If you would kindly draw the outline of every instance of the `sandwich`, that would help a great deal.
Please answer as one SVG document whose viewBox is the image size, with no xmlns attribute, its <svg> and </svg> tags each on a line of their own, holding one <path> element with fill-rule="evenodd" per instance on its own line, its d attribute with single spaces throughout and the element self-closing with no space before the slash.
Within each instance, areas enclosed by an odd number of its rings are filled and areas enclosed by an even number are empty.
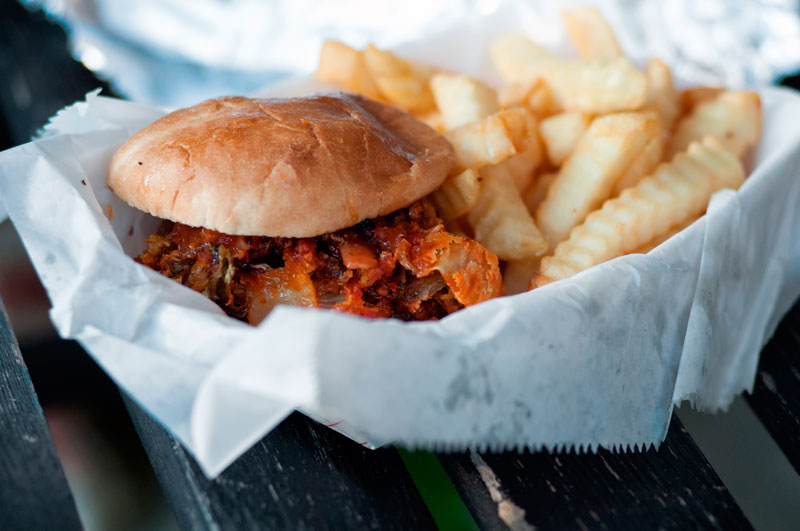
<svg viewBox="0 0 800 531">
<path fill-rule="evenodd" d="M 164 220 L 160 230 L 149 238 L 137 261 L 209 297 L 233 317 L 257 324 L 278 304 L 331 309 L 373 318 L 390 317 L 406 320 L 432 320 L 503 293 L 498 258 L 474 240 L 446 231 L 427 195 L 440 186 L 455 165 L 454 149 L 441 135 L 406 112 L 356 95 L 337 93 L 287 99 L 218 98 L 169 114 L 133 135 L 113 156 L 107 179 L 109 187 L 128 204 Z"/>
</svg>

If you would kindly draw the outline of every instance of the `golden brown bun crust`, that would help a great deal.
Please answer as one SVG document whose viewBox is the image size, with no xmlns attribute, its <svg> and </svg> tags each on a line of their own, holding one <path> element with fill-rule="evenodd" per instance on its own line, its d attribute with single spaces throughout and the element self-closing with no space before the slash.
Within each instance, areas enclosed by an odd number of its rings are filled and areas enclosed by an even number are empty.
<svg viewBox="0 0 800 531">
<path fill-rule="evenodd" d="M 132 136 L 114 155 L 109 169 L 108 186 L 128 203 L 155 216 L 231 234 L 296 237 L 310 237 L 349 227 L 363 220 L 388 214 L 430 193 L 440 185 L 456 162 L 452 146 L 431 128 L 401 110 L 354 95 L 339 93 L 302 98 L 262 100 L 237 97 L 214 99 L 169 114 Z"/>
</svg>

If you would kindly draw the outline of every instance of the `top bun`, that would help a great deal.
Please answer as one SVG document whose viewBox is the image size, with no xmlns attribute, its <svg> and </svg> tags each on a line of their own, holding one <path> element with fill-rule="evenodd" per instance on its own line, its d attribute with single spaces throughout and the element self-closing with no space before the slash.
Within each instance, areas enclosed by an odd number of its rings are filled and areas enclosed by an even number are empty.
<svg viewBox="0 0 800 531">
<path fill-rule="evenodd" d="M 232 97 L 211 100 L 169 114 L 133 135 L 114 155 L 109 169 L 108 184 L 124 201 L 155 216 L 231 234 L 259 236 L 309 237 L 349 227 L 363 220 L 384 215 L 413 203 L 438 187 L 455 164 L 454 149 L 442 136 L 404 111 L 356 95 L 339 93 L 291 99 L 255 99 Z"/>
</svg>

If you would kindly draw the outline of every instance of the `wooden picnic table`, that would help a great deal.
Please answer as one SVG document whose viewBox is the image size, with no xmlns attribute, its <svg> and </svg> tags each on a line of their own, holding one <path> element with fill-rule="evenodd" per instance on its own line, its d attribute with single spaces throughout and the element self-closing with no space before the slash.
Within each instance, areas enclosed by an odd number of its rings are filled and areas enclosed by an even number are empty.
<svg viewBox="0 0 800 531">
<path fill-rule="evenodd" d="M 433 529 L 437 525 L 395 447 L 369 451 L 296 412 L 216 478 L 207 480 L 190 454 L 162 427 L 130 398 L 124 397 L 130 415 L 180 527 L 187 529 L 339 528 Z M 595 455 L 551 454 L 545 452 L 459 453 L 436 455 L 479 529 L 530 529 L 687 528 L 728 529 L 751 528 L 744 514 L 678 419 L 674 417 L 666 439 L 659 449 L 632 454 L 614 454 L 602 450 Z M 81 525 L 72 496 L 6 314 L 0 302 L 0 529 L 80 529 Z M 0 84 L 0 139 L 12 145 L 27 141 L 52 113 L 102 83 L 69 57 L 63 32 L 37 12 L 28 12 L 12 1 L 0 18 L 0 78 L 13 82 Z M 800 306 L 794 306 L 765 350 L 750 404 L 798 471 L 800 454 Z M 30 93 L 21 107 L 13 80 L 20 80 Z"/>
</svg>

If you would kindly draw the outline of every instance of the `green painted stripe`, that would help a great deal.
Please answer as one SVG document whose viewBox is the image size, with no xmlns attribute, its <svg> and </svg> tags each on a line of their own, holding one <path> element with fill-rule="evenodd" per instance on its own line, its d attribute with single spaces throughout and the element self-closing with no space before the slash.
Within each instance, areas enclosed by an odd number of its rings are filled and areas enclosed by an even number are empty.
<svg viewBox="0 0 800 531">
<path fill-rule="evenodd" d="M 443 531 L 452 530 L 479 530 L 444 469 L 434 453 L 419 450 L 411 451 L 401 448 L 397 449 L 414 483 L 427 506 L 438 528 Z"/>
</svg>

